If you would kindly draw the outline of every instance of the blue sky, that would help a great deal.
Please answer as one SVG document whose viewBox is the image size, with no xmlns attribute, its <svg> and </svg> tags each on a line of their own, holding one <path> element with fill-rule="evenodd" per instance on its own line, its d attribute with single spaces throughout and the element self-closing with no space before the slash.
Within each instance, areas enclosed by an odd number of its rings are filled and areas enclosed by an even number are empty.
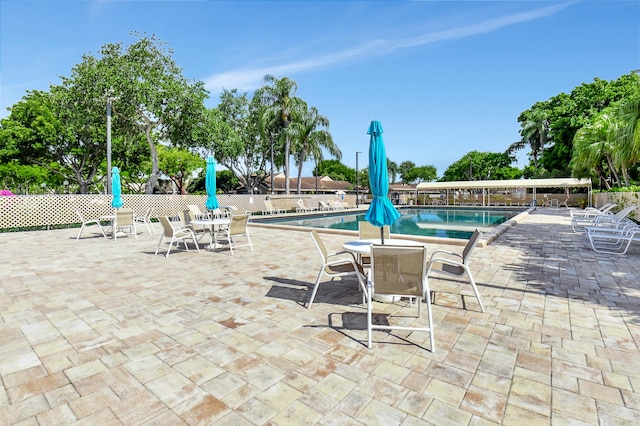
<svg viewBox="0 0 640 426">
<path fill-rule="evenodd" d="M 85 52 L 97 55 L 102 44 L 118 42 L 133 43 L 132 31 L 156 35 L 174 49 L 174 58 L 187 78 L 204 81 L 211 94 L 206 106 L 215 107 L 221 87 L 251 92 L 260 86 L 265 73 L 289 77 L 298 83 L 298 95 L 330 119 L 333 139 L 343 153 L 342 163 L 355 168 L 356 152 L 360 150 L 359 167 L 366 168 L 369 138 L 366 132 L 372 119 L 382 122 L 388 158 L 395 162 L 412 161 L 418 166 L 434 165 L 440 177 L 449 165 L 471 150 L 501 152 L 519 138 L 517 116 L 537 102 L 596 79 L 613 80 L 640 67 L 640 1 L 622 1 L 328 1 L 130 1 L 0 0 L 0 117 L 30 89 L 47 90 L 50 83 L 58 84 L 60 75 L 68 76 Z M 305 166 L 305 174 L 311 175 L 312 164 Z"/>
</svg>

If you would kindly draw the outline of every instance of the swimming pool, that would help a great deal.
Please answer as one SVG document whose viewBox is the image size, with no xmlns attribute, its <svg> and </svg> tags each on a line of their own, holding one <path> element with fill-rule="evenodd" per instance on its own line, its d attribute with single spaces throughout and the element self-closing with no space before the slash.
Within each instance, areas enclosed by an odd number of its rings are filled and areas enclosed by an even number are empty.
<svg viewBox="0 0 640 426">
<path fill-rule="evenodd" d="M 522 209 L 468 209 L 435 207 L 427 207 L 423 208 L 407 208 L 399 209 L 400 217 L 391 227 L 391 233 L 420 236 L 449 238 L 468 239 L 476 228 L 484 232 L 506 221 L 522 212 Z M 344 212 L 317 212 L 313 214 L 293 217 L 266 218 L 254 218 L 256 222 L 268 224 L 358 231 L 358 221 L 364 221 L 365 212 Z"/>
</svg>

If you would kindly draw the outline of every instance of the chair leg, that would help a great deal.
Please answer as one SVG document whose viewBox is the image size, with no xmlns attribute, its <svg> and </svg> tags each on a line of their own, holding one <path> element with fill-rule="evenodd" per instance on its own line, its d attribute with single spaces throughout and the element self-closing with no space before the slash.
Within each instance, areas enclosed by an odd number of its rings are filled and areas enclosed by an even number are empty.
<svg viewBox="0 0 640 426">
<path fill-rule="evenodd" d="M 427 312 L 429 328 L 430 340 L 431 349 L 432 353 L 435 353 L 435 343 L 434 330 L 432 310 L 432 302 L 428 299 L 426 300 L 427 308 Z M 428 283 L 425 278 L 424 287 L 424 292 L 427 294 L 433 294 L 435 298 L 435 292 L 431 292 Z M 417 302 L 420 303 L 420 300 Z"/>
<path fill-rule="evenodd" d="M 367 307 L 367 346 L 370 350 L 372 346 L 372 299 L 373 287 L 371 281 L 368 281 L 366 289 Z"/>
<path fill-rule="evenodd" d="M 465 270 L 468 277 L 473 290 L 482 312 L 484 313 L 485 311 L 484 307 L 481 301 L 480 295 L 478 290 L 474 279 L 469 268 L 465 264 Z"/>
<path fill-rule="evenodd" d="M 164 237 L 164 234 L 162 235 L 161 236 L 155 251 L 155 255 L 157 255 L 159 250 L 159 248 Z"/>
<path fill-rule="evenodd" d="M 312 293 L 307 305 L 307 309 L 310 309 L 315 297 L 324 271 L 322 269 L 319 273 L 313 288 Z"/>
</svg>

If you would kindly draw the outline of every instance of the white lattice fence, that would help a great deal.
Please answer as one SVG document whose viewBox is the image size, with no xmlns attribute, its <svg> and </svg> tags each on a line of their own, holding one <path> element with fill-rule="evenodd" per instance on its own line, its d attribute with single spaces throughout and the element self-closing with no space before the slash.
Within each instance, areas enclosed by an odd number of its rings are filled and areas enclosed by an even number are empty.
<svg viewBox="0 0 640 426">
<path fill-rule="evenodd" d="M 79 195 L 75 194 L 46 194 L 44 195 L 21 195 L 5 197 L 0 197 L 0 229 L 54 226 L 78 223 L 79 219 L 75 213 L 78 209 L 86 219 L 94 219 L 104 215 L 113 214 L 114 210 L 111 206 L 112 197 L 108 195 L 98 194 Z M 128 208 L 132 208 L 137 215 L 143 215 L 148 208 L 154 207 L 153 218 L 163 215 L 176 216 L 190 204 L 196 204 L 205 212 L 206 195 L 158 195 L 123 194 L 124 206 Z M 260 212 L 265 209 L 264 201 L 267 195 L 221 194 L 217 196 L 220 206 L 227 206 L 232 205 L 251 212 Z M 305 202 L 317 206 L 318 200 L 327 200 L 337 198 L 331 195 L 321 195 L 317 196 L 304 196 Z M 292 200 L 298 197 L 290 196 Z"/>
</svg>

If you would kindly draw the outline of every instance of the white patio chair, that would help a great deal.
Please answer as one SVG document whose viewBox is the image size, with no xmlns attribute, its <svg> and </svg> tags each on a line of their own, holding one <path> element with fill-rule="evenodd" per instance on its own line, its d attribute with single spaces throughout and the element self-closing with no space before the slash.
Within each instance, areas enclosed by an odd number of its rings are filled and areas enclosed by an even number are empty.
<svg viewBox="0 0 640 426">
<path fill-rule="evenodd" d="M 165 257 L 169 256 L 173 243 L 175 242 L 177 248 L 179 242 L 183 242 L 185 248 L 188 252 L 189 249 L 186 243 L 186 239 L 191 239 L 199 253 L 198 243 L 192 230 L 188 228 L 176 228 L 169 220 L 168 216 L 159 216 L 159 220 L 163 228 L 163 233 L 159 241 L 154 254 L 157 255 L 162 242 L 165 237 L 170 239 L 169 245 L 166 252 Z"/>
<path fill-rule="evenodd" d="M 143 223 L 146 227 L 147 231 L 151 234 L 155 234 L 156 230 L 155 230 L 151 221 L 151 217 L 155 207 L 151 207 L 146 210 L 144 215 L 142 216 L 135 216 L 135 221 L 138 222 Z"/>
<path fill-rule="evenodd" d="M 397 330 L 429 332 L 431 352 L 435 351 L 431 303 L 428 298 L 424 301 L 427 305 L 427 326 L 375 324 L 373 320 L 373 295 L 380 296 L 403 297 L 408 298 L 410 302 L 417 300 L 417 319 L 421 314 L 421 305 L 424 295 L 430 293 L 426 276 L 427 251 L 426 247 L 410 246 L 380 245 L 372 245 L 372 260 L 366 294 L 367 298 L 367 315 L 368 347 L 371 348 L 372 330 Z M 402 316 L 406 324 L 408 316 Z"/>
<path fill-rule="evenodd" d="M 359 237 L 360 240 L 375 239 L 380 239 L 382 234 L 385 240 L 390 238 L 390 225 L 384 225 L 382 230 L 378 227 L 373 225 L 367 221 L 358 221 L 358 225 Z M 364 268 L 370 267 L 371 261 L 371 257 L 367 255 L 361 255 L 359 259 L 358 259 Z"/>
<path fill-rule="evenodd" d="M 232 256 L 233 254 L 233 249 L 242 246 L 248 245 L 253 252 L 253 248 L 248 228 L 248 220 L 250 216 L 249 214 L 232 214 L 230 223 L 228 227 L 220 229 L 216 234 L 215 238 L 214 249 L 216 249 L 218 245 L 218 235 L 222 235 L 226 236 L 226 240 Z M 244 237 L 247 241 L 243 244 L 239 244 L 237 240 L 239 237 Z"/>
<path fill-rule="evenodd" d="M 264 201 L 265 207 L 264 211 L 263 209 L 261 214 L 265 215 L 269 214 L 269 215 L 282 213 L 282 210 L 278 208 L 275 208 L 270 200 L 265 199 Z"/>
<path fill-rule="evenodd" d="M 297 206 L 296 208 L 296 212 L 309 212 L 317 210 L 315 209 L 317 208 L 305 206 L 304 201 L 303 203 L 302 199 L 298 199 L 296 202 Z"/>
<path fill-rule="evenodd" d="M 322 257 L 322 265 L 313 288 L 310 298 L 307 304 L 307 308 L 310 309 L 316 295 L 320 283 L 323 276 L 330 277 L 332 282 L 336 277 L 355 276 L 363 293 L 363 303 L 365 303 L 366 286 L 365 285 L 366 278 L 361 265 L 356 262 L 354 255 L 346 251 L 334 252 L 329 252 L 314 228 L 310 234 L 315 246 Z"/>
<path fill-rule="evenodd" d="M 482 234 L 476 229 L 467 243 L 461 254 L 447 250 L 439 249 L 433 252 L 430 259 L 427 274 L 427 281 L 432 274 L 448 276 L 457 277 L 467 276 L 476 298 L 483 313 L 485 311 L 474 278 L 468 265 L 468 260 Z M 430 294 L 425 294 L 425 297 L 431 297 L 432 301 L 435 301 L 435 290 Z M 435 268 L 436 265 L 441 265 L 440 269 Z"/>
<path fill-rule="evenodd" d="M 202 211 L 198 205 L 186 205 L 187 209 L 193 213 L 193 218 L 196 219 L 203 219 L 208 217 L 207 213 Z"/>
<path fill-rule="evenodd" d="M 183 211 L 181 218 L 185 228 L 191 229 L 199 241 L 202 237 L 211 233 L 211 228 L 207 226 L 203 225 L 193 224 L 192 221 L 198 219 L 197 215 L 192 210 L 188 209 Z M 206 218 L 206 215 L 200 217 Z"/>
<path fill-rule="evenodd" d="M 129 208 L 121 208 L 116 210 L 116 213 L 112 231 L 114 240 L 117 240 L 117 236 L 118 232 L 123 232 L 127 236 L 132 236 L 137 239 L 137 231 L 134 211 Z"/>
<path fill-rule="evenodd" d="M 592 249 L 596 252 L 610 254 L 625 254 L 633 241 L 640 242 L 640 226 L 632 222 L 622 226 L 615 228 L 598 227 L 592 228 L 587 228 L 587 235 Z"/>
<path fill-rule="evenodd" d="M 81 236 L 84 229 L 86 227 L 92 224 L 93 224 L 97 225 L 101 232 L 104 237 L 107 238 L 106 234 L 101 224 L 99 219 L 91 219 L 89 220 L 85 219 L 80 210 L 76 210 L 76 214 L 80 220 L 81 224 L 81 227 L 78 234 L 76 239 L 79 240 L 80 236 Z"/>
</svg>

